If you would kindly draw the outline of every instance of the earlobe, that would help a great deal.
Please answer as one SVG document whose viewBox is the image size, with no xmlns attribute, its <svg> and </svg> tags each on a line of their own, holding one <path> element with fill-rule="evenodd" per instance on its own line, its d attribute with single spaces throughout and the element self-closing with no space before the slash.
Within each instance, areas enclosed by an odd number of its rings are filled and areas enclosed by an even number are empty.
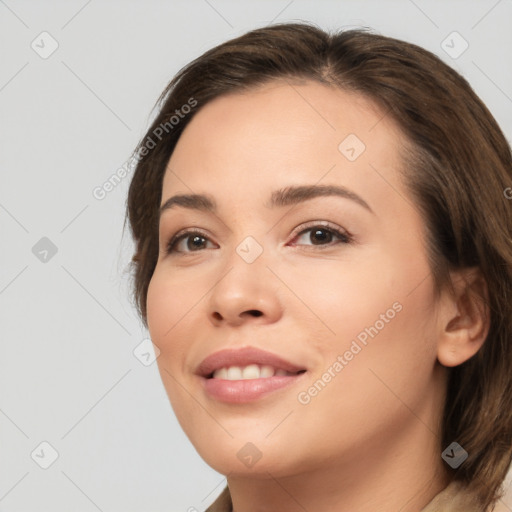
<svg viewBox="0 0 512 512">
<path fill-rule="evenodd" d="M 438 306 L 439 313 L 438 318 L 439 325 L 438 346 L 438 359 L 441 364 L 448 367 L 458 366 L 474 356 L 484 344 L 490 327 L 490 313 L 487 284 L 478 267 L 471 267 L 451 273 L 453 289 L 447 289 L 443 291 Z"/>
</svg>

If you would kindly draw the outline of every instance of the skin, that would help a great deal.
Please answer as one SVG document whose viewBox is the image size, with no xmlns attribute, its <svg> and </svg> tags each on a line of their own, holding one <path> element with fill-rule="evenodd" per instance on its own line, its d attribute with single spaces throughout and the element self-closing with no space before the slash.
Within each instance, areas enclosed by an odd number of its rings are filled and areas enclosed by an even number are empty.
<svg viewBox="0 0 512 512">
<path fill-rule="evenodd" d="M 456 294 L 445 292 L 436 300 L 427 257 L 424 222 L 400 178 L 399 146 L 404 139 L 397 126 L 366 98 L 317 83 L 276 81 L 253 90 L 221 97 L 203 106 L 184 131 L 169 162 L 162 187 L 162 204 L 175 193 L 211 194 L 220 206 L 216 214 L 178 207 L 163 212 L 159 226 L 160 254 L 147 297 L 148 325 L 152 339 L 161 352 L 157 359 L 162 380 L 181 426 L 203 459 L 227 478 L 236 512 L 316 510 L 327 512 L 419 511 L 450 482 L 441 456 L 440 426 L 449 366 L 461 364 L 480 349 L 488 329 L 485 318 L 468 292 L 471 286 L 485 288 L 476 272 L 453 274 Z M 221 349 L 253 346 L 272 352 L 308 369 L 301 382 L 248 404 L 224 404 L 208 397 L 194 371 L 203 358 Z M 273 191 L 290 185 L 341 184 L 365 199 L 373 213 L 348 198 L 319 196 L 294 206 L 271 208 L 264 206 Z M 309 389 L 366 328 L 373 325 L 398 301 L 402 308 L 307 405 L 298 402 L 298 393 Z M 312 229 L 300 235 L 311 221 L 327 222 L 353 235 L 353 244 L 340 243 L 337 237 L 319 243 Z M 178 246 L 182 252 L 166 254 L 166 245 L 173 235 L 186 228 L 201 228 L 207 237 L 199 251 L 185 240 Z M 348 134 L 355 134 L 367 147 L 355 161 L 349 161 L 337 148 Z M 241 258 L 235 248 L 249 235 L 264 249 L 252 264 Z M 249 441 L 263 456 L 250 468 L 236 454 Z"/>
</svg>

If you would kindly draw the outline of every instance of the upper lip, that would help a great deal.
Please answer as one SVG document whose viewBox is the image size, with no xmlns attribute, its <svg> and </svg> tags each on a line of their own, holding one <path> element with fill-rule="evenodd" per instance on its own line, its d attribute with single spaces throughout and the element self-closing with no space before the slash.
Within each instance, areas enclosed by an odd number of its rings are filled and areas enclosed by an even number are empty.
<svg viewBox="0 0 512 512">
<path fill-rule="evenodd" d="M 237 366 L 242 367 L 252 364 L 273 366 L 276 369 L 281 369 L 293 373 L 307 370 L 304 368 L 296 365 L 274 354 L 254 347 L 245 347 L 238 349 L 226 349 L 218 351 L 206 357 L 198 366 L 195 373 L 203 377 L 210 377 L 214 371 L 226 367 Z"/>
</svg>

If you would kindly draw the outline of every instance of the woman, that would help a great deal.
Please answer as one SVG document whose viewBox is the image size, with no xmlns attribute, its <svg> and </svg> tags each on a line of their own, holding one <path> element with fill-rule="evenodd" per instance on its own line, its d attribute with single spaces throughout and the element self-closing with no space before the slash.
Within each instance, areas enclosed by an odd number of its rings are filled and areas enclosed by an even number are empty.
<svg viewBox="0 0 512 512">
<path fill-rule="evenodd" d="M 208 511 L 314 510 L 319 511 L 492 511 L 503 492 L 501 487 L 512 458 L 512 342 L 512 217 L 506 191 L 512 184 L 512 151 L 494 119 L 464 79 L 434 55 L 414 45 L 358 29 L 330 35 L 309 24 L 283 24 L 255 30 L 208 51 L 179 72 L 161 96 L 159 114 L 136 150 L 137 166 L 129 190 L 127 213 L 136 246 L 134 262 L 134 297 L 141 317 L 160 353 L 158 363 L 162 380 L 181 426 L 203 459 L 227 478 L 228 486 Z"/>
</svg>

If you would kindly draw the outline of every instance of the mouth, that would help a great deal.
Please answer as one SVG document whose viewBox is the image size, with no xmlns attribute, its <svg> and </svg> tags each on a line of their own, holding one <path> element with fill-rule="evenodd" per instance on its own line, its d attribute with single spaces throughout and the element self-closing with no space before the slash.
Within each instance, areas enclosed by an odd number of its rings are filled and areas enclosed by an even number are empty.
<svg viewBox="0 0 512 512">
<path fill-rule="evenodd" d="M 241 349 L 228 349 L 217 352 L 207 357 L 198 367 L 196 373 L 201 378 L 205 392 L 212 399 L 229 403 L 243 403 L 257 400 L 271 393 L 285 388 L 297 382 L 308 370 L 274 354 L 251 347 L 246 347 Z"/>
</svg>

